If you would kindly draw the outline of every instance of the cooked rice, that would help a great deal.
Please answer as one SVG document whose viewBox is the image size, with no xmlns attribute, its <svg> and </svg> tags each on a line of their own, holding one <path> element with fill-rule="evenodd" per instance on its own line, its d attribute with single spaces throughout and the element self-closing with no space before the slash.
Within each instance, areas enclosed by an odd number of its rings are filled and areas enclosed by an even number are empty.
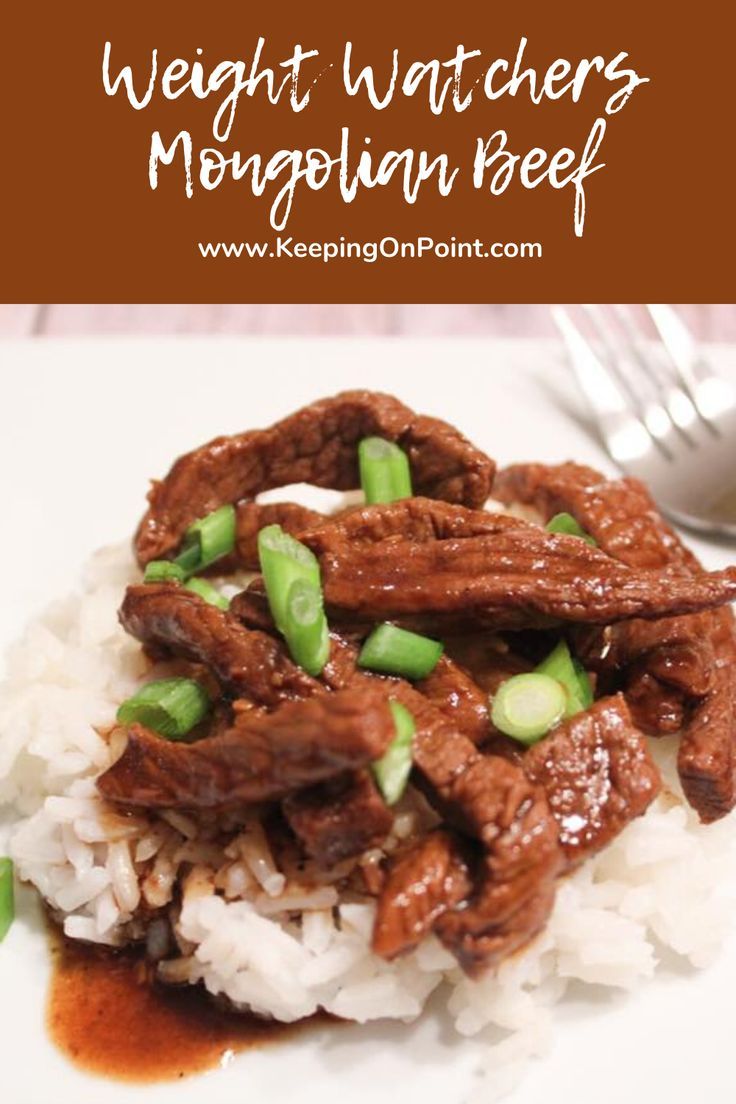
<svg viewBox="0 0 736 1104">
<path fill-rule="evenodd" d="M 716 955 L 729 920 L 730 904 L 721 891 L 734 870 L 734 835 L 729 820 L 703 828 L 681 798 L 672 739 L 651 742 L 666 783 L 664 791 L 645 816 L 631 824 L 613 844 L 562 883 L 548 927 L 525 952 L 504 963 L 497 973 L 472 982 L 461 973 L 451 955 L 432 937 L 409 956 L 389 965 L 369 951 L 374 904 L 354 897 L 341 899 L 335 884 L 351 864 L 317 881 L 308 868 L 279 870 L 259 820 L 251 817 L 219 826 L 214 817 L 197 818 L 177 812 L 123 816 L 107 807 L 95 790 L 94 778 L 112 759 L 103 731 L 113 722 L 117 705 L 133 692 L 148 667 L 139 645 L 119 628 L 116 615 L 123 586 L 138 575 L 126 546 L 98 552 L 87 568 L 81 593 L 54 605 L 30 627 L 8 657 L 8 679 L 0 697 L 0 800 L 14 807 L 16 817 L 9 849 L 21 877 L 35 885 L 63 921 L 68 936 L 107 945 L 145 936 L 151 958 L 169 954 L 167 925 L 150 923 L 150 908 L 169 914 L 177 885 L 181 884 L 182 906 L 173 927 L 179 955 L 160 962 L 160 977 L 173 983 L 203 982 L 211 993 L 226 995 L 234 1004 L 290 1022 L 320 1009 L 361 1022 L 392 1016 L 407 1022 L 418 1016 L 430 993 L 441 986 L 456 1030 L 463 1036 L 480 1035 L 482 1071 L 491 1075 L 477 1089 L 478 1102 L 499 1098 L 515 1085 L 529 1057 L 543 1053 L 548 1043 L 551 1005 L 563 998 L 569 980 L 628 989 L 653 976 L 662 946 L 702 967 Z M 399 808 L 387 850 L 411 833 L 427 814 L 420 799 L 409 795 Z M 380 861 L 381 853 L 363 856 L 363 863 Z M 149 917 L 145 927 L 139 918 L 142 903 Z"/>
</svg>

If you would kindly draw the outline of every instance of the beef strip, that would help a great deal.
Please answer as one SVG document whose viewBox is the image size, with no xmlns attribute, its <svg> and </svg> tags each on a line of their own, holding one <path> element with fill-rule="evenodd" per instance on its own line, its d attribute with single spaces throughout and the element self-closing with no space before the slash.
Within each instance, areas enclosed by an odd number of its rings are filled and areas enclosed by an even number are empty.
<svg viewBox="0 0 736 1104">
<path fill-rule="evenodd" d="M 553 466 L 529 463 L 513 465 L 498 472 L 493 487 L 494 497 L 507 504 L 516 502 L 534 506 L 546 521 L 559 512 L 570 512 L 583 528 L 595 538 L 601 548 L 614 558 L 633 567 L 653 568 L 676 562 L 691 569 L 699 567 L 696 559 L 661 516 L 644 484 L 633 478 L 609 480 L 595 470 L 572 462 Z"/>
<path fill-rule="evenodd" d="M 415 841 L 391 862 L 378 901 L 373 933 L 373 951 L 388 960 L 413 948 L 429 934 L 440 916 L 463 902 L 471 892 L 472 882 L 467 860 L 467 849 L 458 836 L 444 829 L 437 829 Z"/>
<path fill-rule="evenodd" d="M 559 535 L 507 518 L 507 524 L 495 535 L 421 543 L 402 540 L 385 540 L 374 544 L 346 543 L 321 554 L 320 559 L 326 604 L 377 619 L 391 619 L 429 611 L 457 613 L 478 609 L 501 620 L 505 610 L 522 617 L 539 616 L 567 621 L 605 624 L 634 617 L 653 618 L 716 607 L 736 598 L 736 569 L 693 575 L 681 566 L 637 569 L 622 564 L 574 537 Z"/>
<path fill-rule="evenodd" d="M 458 730 L 477 743 L 488 737 L 490 726 L 487 695 L 462 668 L 448 656 L 443 655 L 432 673 L 424 679 L 415 683 L 416 688 L 453 722 Z M 249 627 L 275 632 L 260 577 L 251 583 L 247 589 L 234 597 L 231 603 L 230 612 Z M 345 686 L 356 676 L 358 648 L 347 641 L 341 633 L 334 633 L 332 651 L 334 658 L 337 647 L 341 648 L 341 665 L 339 671 L 328 665 L 321 677 L 329 686 Z"/>
<path fill-rule="evenodd" d="M 257 630 L 272 634 L 277 633 L 268 602 L 262 577 L 259 575 L 254 578 L 244 590 L 234 595 L 230 602 L 229 609 L 230 614 L 248 628 Z"/>
<path fill-rule="evenodd" d="M 435 924 L 435 932 L 456 957 L 466 972 L 472 975 L 495 964 L 527 943 L 546 923 L 554 900 L 555 880 L 561 865 L 557 826 L 551 814 L 543 789 L 531 783 L 520 767 L 497 756 L 479 756 L 446 783 L 441 794 L 445 808 L 452 810 L 471 828 L 484 847 L 480 881 L 463 909 L 445 912 Z M 427 765 L 425 748 L 421 756 Z"/>
<path fill-rule="evenodd" d="M 513 651 L 505 641 L 494 634 L 486 632 L 471 634 L 449 640 L 447 647 L 449 655 L 462 667 L 467 670 L 473 681 L 486 696 L 494 696 L 501 684 L 515 675 L 532 671 L 535 664 Z"/>
<path fill-rule="evenodd" d="M 487 931 L 493 928 L 494 940 L 488 955 L 489 963 L 533 936 L 551 906 L 554 862 L 550 853 L 557 829 L 547 809 L 547 825 L 541 824 L 543 795 L 531 789 L 518 766 L 479 755 L 472 741 L 426 697 L 403 680 L 371 675 L 356 668 L 356 648 L 333 634 L 330 658 L 319 681 L 303 674 L 286 659 L 282 643 L 268 635 L 247 630 L 232 615 L 219 610 L 172 583 L 129 588 L 123 606 L 122 623 L 140 639 L 208 664 L 229 691 L 246 694 L 260 705 L 273 708 L 291 697 L 315 699 L 278 707 L 274 713 L 252 717 L 252 709 L 223 734 L 191 745 L 173 744 L 133 727 L 123 756 L 100 781 L 100 790 L 116 800 L 139 801 L 152 807 L 193 806 L 275 797 L 343 773 L 355 764 L 349 742 L 342 760 L 338 754 L 344 732 L 333 749 L 329 728 L 320 744 L 320 734 L 330 722 L 329 703 L 340 695 L 368 694 L 368 700 L 395 698 L 410 708 L 417 727 L 414 742 L 416 766 L 434 801 L 449 811 L 450 818 L 489 848 L 490 876 L 504 878 L 505 893 L 481 898 L 472 932 L 447 936 L 465 966 L 475 969 L 482 965 Z M 287 816 L 312 855 L 335 855 L 339 833 L 354 847 L 373 846 L 387 830 L 392 816 L 368 794 L 365 779 L 353 777 L 336 790 L 307 793 L 287 806 Z M 528 872 L 522 879 L 519 868 L 507 869 L 513 836 L 515 852 L 528 852 Z M 306 737 L 294 724 L 300 706 L 312 706 Z M 392 723 L 381 748 L 374 744 L 361 763 L 377 758 L 394 732 Z M 365 817 L 365 835 L 354 829 Z M 253 765 L 254 746 L 259 752 L 258 768 Z M 321 708 L 327 711 L 319 724 L 316 719 Z M 518 894 L 512 885 L 518 877 Z"/>
<path fill-rule="evenodd" d="M 729 813 L 736 803 L 736 633 L 733 614 L 729 609 L 715 613 L 711 639 L 715 654 L 714 680 L 712 689 L 695 708 L 681 737 L 678 758 L 678 767 L 685 795 L 704 823 L 710 823 Z"/>
<path fill-rule="evenodd" d="M 566 721 L 524 754 L 522 765 L 527 777 L 544 788 L 551 810 L 559 825 L 560 843 L 569 865 L 577 864 L 607 845 L 630 821 L 644 812 L 660 790 L 659 774 L 650 756 L 645 739 L 635 727 L 623 695 L 598 700 L 589 710 Z"/>
<path fill-rule="evenodd" d="M 417 725 L 412 749 L 417 781 L 444 820 L 482 845 L 478 887 L 461 910 L 447 912 L 436 921 L 435 930 L 467 972 L 474 974 L 524 945 L 542 928 L 553 903 L 555 878 L 562 862 L 557 840 L 557 827 L 541 788 L 530 783 L 519 766 L 496 756 L 483 755 L 442 716 L 431 703 L 408 684 L 399 680 L 391 687 L 391 695 L 409 709 Z"/>
<path fill-rule="evenodd" d="M 238 502 L 236 509 L 236 546 L 234 556 L 237 566 L 256 571 L 260 570 L 257 539 L 260 529 L 277 523 L 288 533 L 295 536 L 306 529 L 319 525 L 323 520 L 323 515 L 296 503 L 287 502 L 262 504 L 250 501 Z M 219 560 L 214 568 L 220 573 L 225 573 L 230 565 Z"/>
<path fill-rule="evenodd" d="M 383 754 L 394 735 L 394 723 L 384 694 L 364 686 L 303 701 L 286 703 L 271 713 L 236 712 L 232 725 L 222 733 L 190 744 L 167 741 L 137 724 L 131 725 L 123 754 L 96 782 L 103 796 L 127 806 L 208 808 L 278 799 L 293 791 L 338 776 L 347 770 L 367 764 Z"/>
<path fill-rule="evenodd" d="M 163 481 L 154 481 L 149 496 L 149 509 L 140 524 L 134 544 L 141 565 L 173 551 L 191 522 L 224 504 L 252 498 L 265 490 L 300 482 L 343 491 L 360 487 L 356 445 L 366 436 L 376 435 L 399 443 L 409 456 L 416 493 L 480 507 L 489 495 L 495 464 L 456 430 L 440 420 L 419 416 L 391 396 L 365 391 L 351 391 L 313 403 L 268 428 L 216 439 L 179 458 Z"/>
<path fill-rule="evenodd" d="M 124 629 L 144 644 L 166 653 L 205 663 L 213 672 L 228 694 L 247 697 L 270 708 L 284 701 L 312 696 L 321 689 L 320 684 L 290 660 L 281 643 L 268 634 L 247 629 L 227 611 L 222 611 L 176 583 L 128 586 L 119 616 Z"/>
<path fill-rule="evenodd" d="M 668 731 L 683 723 L 678 762 L 684 792 L 704 823 L 726 815 L 736 805 L 736 639 L 733 616 L 728 609 L 693 616 L 657 621 L 649 625 L 638 622 L 606 630 L 598 644 L 588 648 L 589 655 L 598 648 L 605 665 L 624 664 L 629 656 L 635 660 L 632 670 L 634 718 L 648 730 Z M 532 464 L 515 466 L 499 474 L 493 491 L 506 501 L 515 498 L 536 504 L 545 516 L 559 509 L 568 509 L 608 552 L 635 566 L 672 563 L 682 565 L 696 577 L 703 571 L 698 561 L 658 513 L 645 487 L 633 478 L 607 483 L 597 472 L 570 464 L 552 468 Z"/>
<path fill-rule="evenodd" d="M 361 770 L 289 795 L 282 802 L 282 809 L 287 822 L 307 853 L 323 867 L 328 868 L 382 844 L 391 829 L 393 817 L 375 786 L 370 773 L 366 770 Z"/>
<path fill-rule="evenodd" d="M 417 542 L 490 535 L 506 529 L 510 523 L 504 515 L 428 498 L 417 496 L 385 504 L 378 504 L 351 509 L 331 518 L 324 519 L 299 534 L 299 538 L 318 554 L 348 543 L 372 543 L 397 537 Z"/>
<path fill-rule="evenodd" d="M 447 655 L 443 655 L 432 673 L 424 679 L 413 683 L 416 689 L 435 705 L 436 709 L 452 723 L 458 732 L 466 736 L 476 744 L 483 742 L 491 733 L 488 702 L 488 696 L 464 670 Z"/>
<path fill-rule="evenodd" d="M 519 501 L 537 508 L 545 521 L 558 511 L 570 512 L 606 553 L 633 568 L 654 568 L 677 564 L 696 574 L 701 570 L 696 559 L 662 518 L 644 485 L 634 479 L 606 480 L 598 471 L 568 462 L 554 467 L 538 464 L 515 465 L 497 474 L 493 493 L 504 502 Z M 624 626 L 607 629 L 586 640 L 587 661 L 603 672 L 624 668 L 632 690 L 630 700 L 637 723 L 651 734 L 674 731 L 683 721 L 687 700 L 707 693 L 713 666 L 713 653 L 709 641 L 708 614 L 662 619 L 653 625 L 636 620 Z"/>
</svg>

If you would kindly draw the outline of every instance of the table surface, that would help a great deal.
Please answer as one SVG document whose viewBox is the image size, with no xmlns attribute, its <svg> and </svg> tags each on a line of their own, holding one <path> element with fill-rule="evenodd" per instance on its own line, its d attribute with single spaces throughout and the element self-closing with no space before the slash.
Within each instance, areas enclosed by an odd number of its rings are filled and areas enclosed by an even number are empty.
<svg viewBox="0 0 736 1104">
<path fill-rule="evenodd" d="M 0 337 L 135 333 L 150 335 L 160 334 L 339 335 L 386 335 L 549 336 L 555 334 L 548 305 L 482 304 L 403 305 L 399 304 L 351 305 L 317 304 L 282 305 L 240 304 L 157 305 L 153 304 L 54 305 L 0 304 Z M 700 341 L 736 341 L 736 306 L 728 304 L 681 305 L 682 316 Z"/>
</svg>

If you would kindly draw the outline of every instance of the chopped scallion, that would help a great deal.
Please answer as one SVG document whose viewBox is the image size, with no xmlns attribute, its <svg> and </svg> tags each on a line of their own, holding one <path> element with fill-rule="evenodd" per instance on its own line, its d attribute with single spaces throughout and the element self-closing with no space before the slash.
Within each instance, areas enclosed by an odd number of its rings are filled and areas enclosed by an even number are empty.
<svg viewBox="0 0 736 1104">
<path fill-rule="evenodd" d="M 562 640 L 536 669 L 536 673 L 549 675 L 561 684 L 567 695 L 566 717 L 571 717 L 589 707 L 593 698 L 590 680 L 582 665 L 572 657 L 566 642 Z"/>
<path fill-rule="evenodd" d="M 174 560 L 187 577 L 192 575 L 232 552 L 236 542 L 236 518 L 235 507 L 231 504 L 227 504 L 196 521 L 187 529 L 181 550 Z"/>
<path fill-rule="evenodd" d="M 322 592 L 320 586 L 305 578 L 296 578 L 291 584 L 287 595 L 286 606 L 286 629 L 285 634 L 291 654 L 296 662 L 311 675 L 316 676 L 320 674 L 328 659 L 330 646 L 328 626 L 324 612 Z"/>
<path fill-rule="evenodd" d="M 584 710 L 587 709 L 593 704 L 594 698 L 593 686 L 590 676 L 581 663 L 577 658 L 573 658 L 572 661 L 575 672 L 578 678 L 578 683 L 580 691 L 580 699 Z"/>
<path fill-rule="evenodd" d="M 379 788 L 387 804 L 392 805 L 398 801 L 406 788 L 412 765 L 412 742 L 416 726 L 412 714 L 398 702 L 390 701 L 389 705 L 393 715 L 396 733 L 395 737 L 381 758 L 371 765 Z"/>
<path fill-rule="evenodd" d="M 196 594 L 208 603 L 220 609 L 225 610 L 229 608 L 229 600 L 224 596 L 207 580 L 197 577 L 192 577 L 184 584 L 186 589 Z"/>
<path fill-rule="evenodd" d="M 144 573 L 144 583 L 164 582 L 171 581 L 182 582 L 186 577 L 185 571 L 179 564 L 172 561 L 163 560 L 161 561 L 153 561 L 147 564 Z"/>
<path fill-rule="evenodd" d="M 13 863 L 9 858 L 3 857 L 0 861 L 0 943 L 5 937 L 14 919 L 15 913 L 14 890 L 14 876 Z"/>
<path fill-rule="evenodd" d="M 361 485 L 367 504 L 387 503 L 412 496 L 412 488 L 409 462 L 406 453 L 394 443 L 379 437 L 367 437 L 360 442 L 358 452 Z"/>
<path fill-rule="evenodd" d="M 319 563 L 312 551 L 288 534 L 278 524 L 264 527 L 258 534 L 259 559 L 270 610 L 277 628 L 285 638 L 293 659 L 312 675 L 319 675 L 327 661 L 329 649 L 328 627 L 324 612 Z"/>
<path fill-rule="evenodd" d="M 364 643 L 359 655 L 358 662 L 359 666 L 384 673 L 397 675 L 411 679 L 421 679 L 429 675 L 435 667 L 443 652 L 443 644 L 432 639 L 384 622 L 374 629 Z"/>
<path fill-rule="evenodd" d="M 575 518 L 570 514 L 565 511 L 554 516 L 547 524 L 546 528 L 548 532 L 575 536 L 583 540 L 588 544 L 597 548 L 597 541 L 581 527 Z"/>
<path fill-rule="evenodd" d="M 167 678 L 146 683 L 139 691 L 120 706 L 117 713 L 117 719 L 122 724 L 139 723 L 172 740 L 182 739 L 206 717 L 210 704 L 210 699 L 203 687 L 195 680 L 184 678 Z"/>
<path fill-rule="evenodd" d="M 567 697 L 562 685 L 555 679 L 546 674 L 526 673 L 513 676 L 502 684 L 493 698 L 491 716 L 492 722 L 499 731 L 525 744 L 532 744 L 542 737 L 563 718 L 567 704 Z"/>
</svg>

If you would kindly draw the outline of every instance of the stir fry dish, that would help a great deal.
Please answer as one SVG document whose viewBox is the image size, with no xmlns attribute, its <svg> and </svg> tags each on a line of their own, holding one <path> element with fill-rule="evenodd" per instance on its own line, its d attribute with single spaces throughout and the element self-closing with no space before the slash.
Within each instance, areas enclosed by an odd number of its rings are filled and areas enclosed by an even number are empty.
<svg viewBox="0 0 736 1104">
<path fill-rule="evenodd" d="M 109 736 L 120 755 L 96 782 L 100 793 L 118 809 L 228 813 L 255 805 L 299 853 L 325 869 L 350 861 L 346 881 L 377 900 L 372 948 L 387 960 L 405 954 L 432 931 L 470 975 L 487 970 L 531 940 L 545 925 L 560 877 L 607 844 L 651 803 L 661 783 L 645 737 L 680 731 L 679 768 L 685 795 L 706 823 L 727 814 L 735 803 L 736 639 L 729 603 L 736 598 L 736 569 L 707 573 L 658 513 L 644 486 L 630 479 L 612 481 L 581 465 L 520 464 L 501 470 L 449 424 L 416 414 L 388 395 L 349 391 L 313 404 L 269 428 L 215 440 L 182 457 L 153 489 L 134 542 L 144 581 L 128 587 L 120 608 L 121 625 L 156 659 L 176 657 L 192 665 L 187 676 L 149 681 L 118 711 L 119 727 Z M 432 823 L 366 874 L 357 860 L 382 846 L 392 830 L 394 806 L 410 785 L 433 811 Z M 259 504 L 260 492 L 301 482 L 339 490 L 363 489 L 366 503 L 326 518 L 293 502 Z M 229 601 L 211 580 L 245 571 L 258 573 Z M 484 507 L 490 498 L 508 508 L 531 507 L 537 520 Z"/>
<path fill-rule="evenodd" d="M 0 859 L 0 941 L 14 919 L 14 874 L 37 888 L 70 947 L 102 945 L 112 977 L 126 955 L 141 968 L 148 994 L 214 994 L 240 1023 L 301 1022 L 319 1012 L 358 1021 L 419 1016 L 431 991 L 444 987 L 458 1032 L 530 1030 L 571 979 L 624 987 L 652 974 L 660 944 L 700 965 L 718 942 L 715 895 L 729 841 L 717 825 L 736 805 L 736 567 L 708 572 L 660 515 L 646 488 L 634 479 L 612 479 L 574 462 L 501 467 L 450 424 L 415 412 L 390 395 L 354 390 L 317 401 L 269 427 L 216 439 L 180 457 L 153 487 L 132 544 L 98 553 L 81 592 L 34 624 L 17 652 L 0 705 L 0 798 L 16 810 L 7 859 Z M 300 485 L 340 492 L 329 515 L 311 507 L 323 498 Z"/>
</svg>

